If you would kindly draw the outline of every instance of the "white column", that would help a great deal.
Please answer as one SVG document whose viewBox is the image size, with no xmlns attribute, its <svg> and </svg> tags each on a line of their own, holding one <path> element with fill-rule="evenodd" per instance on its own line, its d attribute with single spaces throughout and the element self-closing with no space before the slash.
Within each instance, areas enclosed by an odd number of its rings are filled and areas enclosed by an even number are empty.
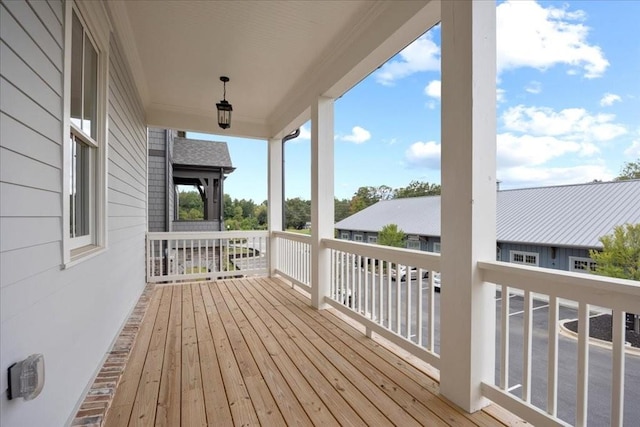
<svg viewBox="0 0 640 427">
<path fill-rule="evenodd" d="M 334 100 L 326 97 L 320 97 L 311 107 L 311 226 L 312 252 L 311 279 L 312 293 L 311 298 L 312 306 L 318 309 L 323 309 L 329 307 L 323 300 L 329 294 L 330 284 L 330 251 L 321 244 L 322 238 L 334 238 Z"/>
<path fill-rule="evenodd" d="M 493 383 L 495 356 L 495 286 L 483 282 L 476 262 L 483 260 L 495 260 L 496 247 L 496 1 L 445 1 L 441 3 L 442 31 L 442 240 L 441 346 L 440 390 L 443 395 L 467 411 L 474 412 L 489 403 L 481 395 L 480 385 L 482 381 Z"/>
<path fill-rule="evenodd" d="M 277 241 L 272 235 L 272 231 L 282 231 L 283 214 L 282 207 L 283 197 L 282 188 L 283 172 L 282 168 L 283 152 L 283 145 L 281 139 L 268 139 L 268 223 L 270 236 L 269 251 L 269 272 L 272 277 L 275 273 L 275 269 L 278 264 L 278 258 Z"/>
</svg>

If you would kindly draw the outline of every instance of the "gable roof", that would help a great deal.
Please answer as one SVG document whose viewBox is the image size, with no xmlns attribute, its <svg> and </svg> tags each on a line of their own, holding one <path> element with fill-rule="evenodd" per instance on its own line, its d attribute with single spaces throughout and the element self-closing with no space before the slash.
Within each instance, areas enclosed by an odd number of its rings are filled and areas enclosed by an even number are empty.
<svg viewBox="0 0 640 427">
<path fill-rule="evenodd" d="M 174 140 L 172 162 L 175 165 L 215 167 L 224 169 L 229 172 L 234 171 L 226 142 L 216 142 L 176 137 Z"/>
<path fill-rule="evenodd" d="M 497 197 L 497 241 L 552 246 L 598 248 L 602 246 L 598 238 L 611 232 L 616 225 L 640 223 L 640 180 L 620 181 L 498 191 Z M 381 201 L 335 224 L 336 229 L 377 232 L 386 224 L 394 223 L 407 234 L 430 236 L 440 236 L 440 196 L 429 196 Z"/>
</svg>

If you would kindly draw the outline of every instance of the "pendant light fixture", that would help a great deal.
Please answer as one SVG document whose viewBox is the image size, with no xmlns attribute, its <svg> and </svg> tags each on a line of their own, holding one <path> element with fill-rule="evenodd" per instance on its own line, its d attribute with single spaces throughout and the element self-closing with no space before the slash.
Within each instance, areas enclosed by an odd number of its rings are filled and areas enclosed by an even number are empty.
<svg viewBox="0 0 640 427">
<path fill-rule="evenodd" d="M 223 100 L 216 104 L 218 116 L 218 123 L 221 129 L 229 129 L 231 121 L 232 106 L 226 99 L 226 84 L 230 79 L 225 76 L 221 76 L 220 79 L 223 83 Z"/>
</svg>

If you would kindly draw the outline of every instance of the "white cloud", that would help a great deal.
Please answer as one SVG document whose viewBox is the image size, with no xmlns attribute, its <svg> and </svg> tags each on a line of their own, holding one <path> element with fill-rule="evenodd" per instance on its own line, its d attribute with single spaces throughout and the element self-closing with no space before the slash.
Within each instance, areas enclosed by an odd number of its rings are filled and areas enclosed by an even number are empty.
<svg viewBox="0 0 640 427">
<path fill-rule="evenodd" d="M 501 182 L 501 188 L 519 188 L 537 186 L 545 186 L 570 184 L 591 182 L 595 180 L 599 180 L 608 181 L 613 179 L 614 175 L 609 172 L 604 165 L 593 164 L 570 167 L 553 167 L 547 168 L 522 166 L 502 169 L 498 171 L 498 178 Z"/>
<path fill-rule="evenodd" d="M 619 95 L 610 93 L 605 93 L 600 101 L 600 106 L 610 106 L 614 104 L 616 102 L 621 102 L 621 98 Z"/>
<path fill-rule="evenodd" d="M 440 47 L 433 41 L 431 33 L 427 32 L 405 48 L 398 54 L 399 58 L 385 63 L 375 74 L 376 81 L 384 85 L 392 85 L 395 81 L 415 73 L 425 71 L 438 71 L 440 68 Z"/>
<path fill-rule="evenodd" d="M 536 81 L 532 81 L 526 86 L 525 87 L 525 91 L 533 94 L 537 94 L 541 93 L 542 89 L 542 85 L 540 82 Z"/>
<path fill-rule="evenodd" d="M 608 114 L 591 114 L 581 108 L 571 108 L 562 110 L 558 112 L 550 108 L 544 107 L 527 107 L 519 105 L 508 109 L 503 113 L 502 118 L 504 125 L 507 130 L 537 135 L 550 136 L 562 136 L 566 139 L 575 140 L 583 142 L 599 142 L 608 141 L 627 133 L 627 129 L 623 125 L 614 122 L 616 115 Z"/>
<path fill-rule="evenodd" d="M 506 95 L 506 90 L 501 88 L 497 88 L 496 91 L 496 101 L 497 103 L 501 103 L 506 102 L 506 98 L 505 93 Z"/>
<path fill-rule="evenodd" d="M 570 11 L 566 8 L 544 7 L 532 0 L 508 0 L 497 7 L 497 60 L 498 72 L 523 67 L 531 67 L 540 70 L 545 70 L 557 64 L 570 65 L 569 74 L 576 74 L 578 69 L 582 69 L 585 78 L 601 77 L 609 65 L 600 47 L 587 42 L 589 28 L 582 23 L 585 18 L 584 11 Z"/>
<path fill-rule="evenodd" d="M 359 144 L 363 143 L 367 141 L 371 138 L 371 133 L 367 130 L 359 126 L 352 127 L 352 134 L 340 137 L 342 140 Z"/>
<path fill-rule="evenodd" d="M 551 136 L 515 135 L 508 133 L 497 134 L 497 160 L 499 169 L 510 168 L 539 166 L 553 159 L 567 154 L 571 154 L 583 156 L 589 156 L 598 152 L 598 148 L 593 144 L 586 142 L 578 142 Z"/>
<path fill-rule="evenodd" d="M 433 98 L 440 99 L 441 99 L 441 81 L 439 80 L 431 80 L 427 85 L 424 90 L 426 95 Z"/>
<path fill-rule="evenodd" d="M 640 140 L 634 140 L 630 146 L 624 151 L 625 156 L 633 158 L 640 158 Z"/>
<path fill-rule="evenodd" d="M 310 129 L 309 129 L 304 125 L 300 127 L 300 134 L 297 139 L 306 140 L 310 140 L 311 138 Z"/>
<path fill-rule="evenodd" d="M 405 159 L 408 165 L 416 167 L 425 167 L 433 169 L 438 169 L 440 166 L 441 145 L 435 141 L 423 142 L 419 141 L 412 144 L 405 152 Z"/>
</svg>

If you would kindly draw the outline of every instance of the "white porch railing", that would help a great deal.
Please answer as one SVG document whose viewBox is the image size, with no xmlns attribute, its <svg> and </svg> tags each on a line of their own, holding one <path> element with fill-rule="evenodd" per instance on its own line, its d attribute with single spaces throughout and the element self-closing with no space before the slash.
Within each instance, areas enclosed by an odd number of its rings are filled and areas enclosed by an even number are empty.
<svg viewBox="0 0 640 427">
<path fill-rule="evenodd" d="M 268 275 L 268 231 L 234 231 L 232 232 L 179 232 L 147 233 L 147 282 L 184 281 L 253 275 Z"/>
<path fill-rule="evenodd" d="M 558 385 L 568 381 L 576 381 L 575 407 L 564 408 L 565 414 L 575 412 L 575 426 L 585 426 L 587 422 L 589 373 L 589 314 L 591 310 L 612 314 L 613 329 L 610 390 L 599 389 L 598 393 L 611 391 L 611 408 L 610 425 L 619 427 L 623 425 L 625 378 L 625 312 L 637 313 L 640 309 L 640 285 L 633 281 L 522 266 L 500 262 L 483 262 L 479 264 L 483 272 L 485 281 L 497 284 L 501 294 L 499 323 L 499 377 L 494 384 L 482 383 L 482 391 L 486 397 L 535 425 L 568 425 L 558 417 Z M 559 306 L 577 307 L 578 327 L 577 362 L 575 366 L 565 363 L 561 371 L 565 378 L 559 378 Z M 510 301 L 513 294 L 522 299 L 523 308 L 517 313 L 523 315 L 523 329 L 522 350 L 516 350 L 510 340 Z M 534 345 L 541 345 L 547 349 L 547 379 L 532 378 L 532 354 Z M 534 311 L 540 308 L 548 309 L 546 336 L 533 338 Z M 532 398 L 532 381 L 537 380 L 539 386 L 546 384 L 546 402 L 535 402 Z M 509 376 L 509 366 L 518 356 L 522 357 L 522 377 L 511 382 Z M 510 392 L 510 383 L 520 381 L 520 398 Z M 566 390 L 562 394 L 565 402 L 572 396 L 565 396 Z M 573 368 L 576 376 L 566 374 Z M 534 299 L 538 305 L 534 308 Z"/>
<path fill-rule="evenodd" d="M 565 425 L 570 422 L 583 427 L 587 420 L 589 381 L 589 314 L 592 310 L 612 314 L 613 324 L 610 383 L 604 387 L 611 398 L 610 425 L 622 425 L 625 394 L 625 312 L 640 312 L 640 287 L 637 282 L 544 269 L 492 261 L 479 263 L 485 282 L 498 284 L 497 304 L 486 309 L 497 310 L 496 337 L 496 381 L 481 383 L 483 395 L 534 425 Z M 368 335 L 375 332 L 438 369 L 440 365 L 439 296 L 435 293 L 440 261 L 440 254 L 323 238 L 322 245 L 331 251 L 330 295 L 325 302 L 365 326 Z M 147 252 L 148 282 L 225 278 L 240 275 L 268 275 L 268 232 L 221 232 L 216 233 L 148 233 Z M 275 231 L 270 237 L 275 240 L 274 271 L 307 291 L 311 292 L 311 238 L 307 235 Z M 577 346 L 560 339 L 560 320 L 565 310 L 576 310 L 579 325 Z M 577 362 L 568 367 L 563 358 L 562 341 L 573 349 Z M 576 386 L 570 397 L 558 388 L 568 382 Z M 517 331 L 522 332 L 522 338 L 509 338 Z M 514 322 L 514 315 L 520 316 L 523 325 Z M 542 352 L 546 357 L 534 358 Z"/>
<path fill-rule="evenodd" d="M 276 246 L 278 253 L 276 258 L 277 262 L 274 267 L 276 272 L 307 291 L 311 293 L 311 241 L 310 236 L 298 233 L 278 231 L 272 233 L 272 238 L 276 239 Z"/>
<path fill-rule="evenodd" d="M 366 327 L 368 336 L 374 332 L 438 368 L 439 364 L 439 312 L 435 309 L 434 280 L 440 264 L 439 254 L 331 239 L 324 239 L 323 244 L 331 250 L 331 279 L 330 296 L 327 302 L 342 313 L 355 319 Z"/>
</svg>

